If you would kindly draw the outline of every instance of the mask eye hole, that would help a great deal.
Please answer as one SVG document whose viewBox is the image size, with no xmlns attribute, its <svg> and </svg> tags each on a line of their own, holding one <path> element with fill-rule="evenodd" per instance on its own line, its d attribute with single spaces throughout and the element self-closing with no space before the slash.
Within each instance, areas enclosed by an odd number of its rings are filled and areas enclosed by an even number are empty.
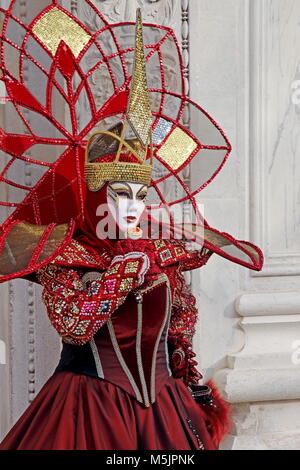
<svg viewBox="0 0 300 470">
<path fill-rule="evenodd" d="M 130 199 L 130 194 L 128 192 L 124 191 L 117 191 L 115 192 L 118 197 Z"/>
<path fill-rule="evenodd" d="M 147 195 L 147 187 L 145 186 L 143 186 L 138 192 L 136 196 L 136 199 L 142 201 L 144 201 Z"/>
<path fill-rule="evenodd" d="M 143 185 L 140 188 L 136 193 L 134 188 L 133 188 L 128 184 L 124 182 L 113 182 L 108 185 L 108 194 L 112 199 L 116 200 L 121 198 L 134 201 L 134 200 L 139 201 L 144 201 L 147 195 L 147 186 Z"/>
</svg>

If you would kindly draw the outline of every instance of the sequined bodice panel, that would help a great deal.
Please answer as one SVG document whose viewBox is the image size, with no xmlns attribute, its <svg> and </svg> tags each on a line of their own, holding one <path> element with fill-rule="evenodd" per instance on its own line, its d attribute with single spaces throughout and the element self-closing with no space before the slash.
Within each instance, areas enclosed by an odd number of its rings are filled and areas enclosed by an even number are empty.
<svg viewBox="0 0 300 470">
<path fill-rule="evenodd" d="M 61 360 L 57 370 L 71 370 L 107 380 L 119 386 L 135 397 L 137 401 L 147 407 L 154 402 L 157 394 L 161 387 L 172 374 L 169 365 L 169 360 L 167 340 L 167 335 L 170 318 L 170 290 L 167 276 L 163 274 L 150 285 L 145 288 L 130 293 L 122 306 L 117 309 L 89 343 L 83 346 L 73 346 L 65 343 Z"/>
</svg>

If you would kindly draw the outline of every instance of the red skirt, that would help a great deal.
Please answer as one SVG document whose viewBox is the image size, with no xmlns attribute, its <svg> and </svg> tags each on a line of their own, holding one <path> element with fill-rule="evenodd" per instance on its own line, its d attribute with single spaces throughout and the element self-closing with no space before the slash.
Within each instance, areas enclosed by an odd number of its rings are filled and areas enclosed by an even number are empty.
<svg viewBox="0 0 300 470">
<path fill-rule="evenodd" d="M 156 402 L 146 409 L 121 388 L 105 380 L 68 372 L 59 372 L 51 376 L 34 400 L 4 439 L 0 445 L 0 450 L 204 450 L 216 450 L 205 423 L 204 414 L 200 405 L 195 402 L 182 380 L 171 376 L 156 397 Z"/>
</svg>

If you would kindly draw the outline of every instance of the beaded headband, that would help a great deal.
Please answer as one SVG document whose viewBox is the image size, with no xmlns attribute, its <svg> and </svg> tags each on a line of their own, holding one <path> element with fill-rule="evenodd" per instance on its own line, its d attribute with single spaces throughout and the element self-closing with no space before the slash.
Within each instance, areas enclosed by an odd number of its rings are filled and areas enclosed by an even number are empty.
<svg viewBox="0 0 300 470">
<path fill-rule="evenodd" d="M 150 163 L 148 164 L 144 163 L 137 151 L 119 136 L 108 131 L 98 131 L 93 134 L 90 139 L 86 148 L 85 167 L 85 176 L 88 187 L 90 191 L 98 191 L 106 181 L 126 181 L 136 183 L 145 184 L 149 186 L 151 182 L 152 160 L 152 155 L 150 158 Z M 119 142 L 119 148 L 114 161 L 112 162 L 90 162 L 89 157 L 89 150 L 93 142 L 97 136 L 108 136 Z M 120 161 L 120 158 L 123 153 L 122 149 L 136 158 L 139 163 L 124 161 Z M 147 150 L 145 150 L 145 157 L 147 154 Z"/>
</svg>

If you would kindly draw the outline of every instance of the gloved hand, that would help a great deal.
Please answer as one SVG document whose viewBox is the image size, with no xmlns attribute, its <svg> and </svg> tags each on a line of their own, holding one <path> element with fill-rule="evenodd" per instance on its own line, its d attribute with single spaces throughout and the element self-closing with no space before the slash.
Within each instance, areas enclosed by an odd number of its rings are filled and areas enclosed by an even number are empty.
<svg viewBox="0 0 300 470">
<path fill-rule="evenodd" d="M 125 266 L 124 273 L 126 273 L 126 276 L 132 278 L 134 287 L 135 289 L 144 283 L 144 278 L 146 274 L 149 269 L 150 263 L 148 256 L 145 253 L 136 251 L 137 252 L 129 252 L 125 254 L 120 254 L 114 257 L 111 264 L 110 268 L 106 271 L 103 277 L 104 280 L 114 274 L 115 270 L 115 266 L 122 262 Z"/>
</svg>

